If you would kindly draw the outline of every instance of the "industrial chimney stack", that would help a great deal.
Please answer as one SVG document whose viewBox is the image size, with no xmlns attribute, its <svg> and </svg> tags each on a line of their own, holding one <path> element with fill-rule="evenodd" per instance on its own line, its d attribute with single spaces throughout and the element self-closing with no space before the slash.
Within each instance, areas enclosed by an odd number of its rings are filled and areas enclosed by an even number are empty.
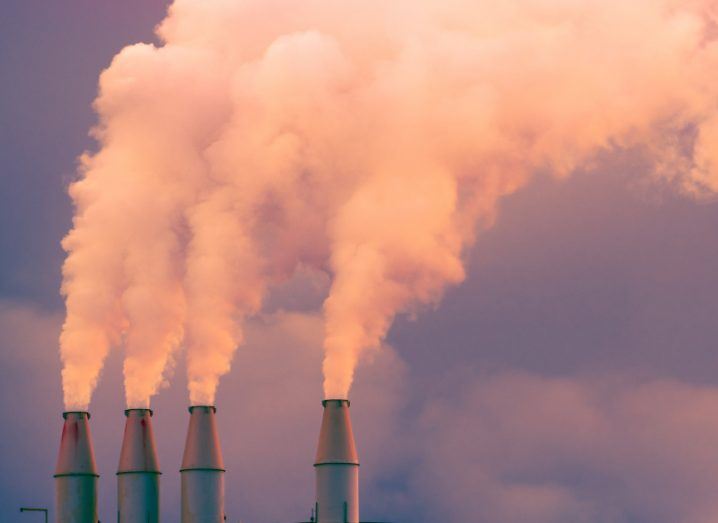
<svg viewBox="0 0 718 523">
<path fill-rule="evenodd" d="M 127 418 L 117 474 L 118 486 L 118 523 L 159 523 L 159 477 L 160 473 L 151 420 L 153 413 L 150 409 L 129 409 L 124 412 Z"/>
<path fill-rule="evenodd" d="M 350 402 L 345 399 L 328 399 L 321 402 L 324 408 L 315 463 L 316 493 L 312 523 L 359 523 L 359 464 L 349 412 Z M 212 406 L 191 406 L 189 424 L 181 469 L 181 523 L 224 523 L 226 519 L 224 508 L 224 466 L 216 423 L 216 408 Z M 152 410 L 143 408 L 125 410 L 126 422 L 117 475 L 118 487 L 117 523 L 159 523 L 159 467 L 152 425 Z M 56 523 L 98 523 L 97 506 L 98 475 L 90 436 L 88 411 L 64 412 L 64 425 L 55 475 L 56 495 Z"/>
<path fill-rule="evenodd" d="M 315 521 L 319 523 L 359 523 L 359 463 L 354 441 L 349 411 L 350 402 L 346 400 L 330 399 L 322 402 L 324 409 L 315 464 L 316 482 Z"/>
<path fill-rule="evenodd" d="M 189 406 L 190 418 L 181 471 L 181 523 L 221 523 L 225 521 L 224 504 L 224 466 L 215 418 L 216 407 L 212 406 Z"/>
<path fill-rule="evenodd" d="M 97 523 L 97 485 L 99 476 L 96 467 L 89 426 L 90 413 L 86 412 L 63 412 L 64 422 L 57 464 L 55 473 L 56 499 L 56 523 Z"/>
</svg>

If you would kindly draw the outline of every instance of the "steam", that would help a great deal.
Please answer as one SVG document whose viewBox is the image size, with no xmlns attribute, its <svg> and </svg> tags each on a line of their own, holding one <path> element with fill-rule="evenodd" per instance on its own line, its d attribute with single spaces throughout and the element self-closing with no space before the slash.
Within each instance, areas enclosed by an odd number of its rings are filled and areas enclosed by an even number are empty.
<svg viewBox="0 0 718 523">
<path fill-rule="evenodd" d="M 332 283 L 325 305 L 325 395 L 342 398 L 349 393 L 355 366 L 365 352 L 380 345 L 396 315 L 438 303 L 445 288 L 464 279 L 463 256 L 481 229 L 491 226 L 499 199 L 525 186 L 538 171 L 561 178 L 596 161 L 597 154 L 619 148 L 642 150 L 654 162 L 654 175 L 688 193 L 702 195 L 718 189 L 718 5 L 712 0 L 507 1 L 429 0 L 423 2 L 244 0 L 176 0 L 158 30 L 162 46 L 136 45 L 124 49 L 102 75 L 97 103 L 99 151 L 84 158 L 79 180 L 69 189 L 77 208 L 73 226 L 63 245 L 69 254 L 63 270 L 67 317 L 61 338 L 66 405 L 87 406 L 109 347 L 123 345 L 126 351 L 125 380 L 129 405 L 145 405 L 157 391 L 179 345 L 186 345 L 191 403 L 212 403 L 219 378 L 229 370 L 233 352 L 243 339 L 242 320 L 260 311 L 267 291 L 303 268 L 330 272 Z"/>
</svg>

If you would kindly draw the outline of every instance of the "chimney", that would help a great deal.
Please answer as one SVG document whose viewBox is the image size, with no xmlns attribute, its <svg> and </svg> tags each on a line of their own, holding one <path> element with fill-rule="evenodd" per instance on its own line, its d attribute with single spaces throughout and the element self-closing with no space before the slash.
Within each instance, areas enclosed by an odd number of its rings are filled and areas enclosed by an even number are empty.
<svg viewBox="0 0 718 523">
<path fill-rule="evenodd" d="M 354 441 L 349 411 L 350 401 L 338 399 L 327 399 L 322 402 L 324 409 L 315 464 L 316 484 L 315 519 L 317 523 L 359 523 L 359 463 Z"/>
<path fill-rule="evenodd" d="M 118 485 L 118 523 L 159 523 L 159 479 L 160 473 L 151 421 L 153 413 L 150 409 L 129 409 L 125 411 L 126 422 L 117 475 Z"/>
<path fill-rule="evenodd" d="M 97 523 L 97 488 L 98 478 L 89 426 L 89 412 L 63 412 L 64 422 L 56 470 L 54 475 L 56 490 L 56 523 Z"/>
<path fill-rule="evenodd" d="M 225 521 L 224 504 L 224 467 L 215 417 L 216 407 L 212 406 L 189 406 L 190 418 L 181 470 L 181 523 L 220 523 Z"/>
</svg>

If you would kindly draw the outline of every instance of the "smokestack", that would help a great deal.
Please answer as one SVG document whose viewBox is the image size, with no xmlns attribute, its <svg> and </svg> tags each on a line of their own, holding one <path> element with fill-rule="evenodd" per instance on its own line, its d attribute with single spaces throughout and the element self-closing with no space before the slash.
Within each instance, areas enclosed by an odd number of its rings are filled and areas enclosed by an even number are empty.
<svg viewBox="0 0 718 523">
<path fill-rule="evenodd" d="M 117 475 L 118 485 L 118 523 L 159 523 L 159 479 L 160 473 L 151 421 L 153 413 L 150 409 L 126 409 L 126 422 Z"/>
<path fill-rule="evenodd" d="M 216 407 L 212 406 L 189 406 L 190 418 L 186 442 L 181 469 L 181 523 L 219 523 L 224 521 L 224 467 L 215 419 Z"/>
<path fill-rule="evenodd" d="M 359 523 L 359 462 L 355 446 L 349 411 L 350 402 L 347 400 L 329 399 L 322 402 L 324 409 L 315 464 L 316 482 L 315 520 L 319 523 Z"/>
<path fill-rule="evenodd" d="M 63 413 L 64 422 L 56 470 L 54 475 L 56 490 L 56 523 L 97 523 L 97 488 L 98 478 L 89 426 L 90 412 L 77 411 Z"/>
</svg>

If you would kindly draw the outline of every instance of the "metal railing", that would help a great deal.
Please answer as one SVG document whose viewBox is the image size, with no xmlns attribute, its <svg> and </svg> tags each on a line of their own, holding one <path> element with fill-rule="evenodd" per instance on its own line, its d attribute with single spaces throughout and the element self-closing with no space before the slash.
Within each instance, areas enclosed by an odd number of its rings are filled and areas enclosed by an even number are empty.
<svg viewBox="0 0 718 523">
<path fill-rule="evenodd" d="M 28 512 L 40 512 L 44 513 L 44 519 L 45 523 L 48 523 L 48 509 L 44 508 L 26 507 L 21 507 L 20 510 L 21 513 Z"/>
</svg>

